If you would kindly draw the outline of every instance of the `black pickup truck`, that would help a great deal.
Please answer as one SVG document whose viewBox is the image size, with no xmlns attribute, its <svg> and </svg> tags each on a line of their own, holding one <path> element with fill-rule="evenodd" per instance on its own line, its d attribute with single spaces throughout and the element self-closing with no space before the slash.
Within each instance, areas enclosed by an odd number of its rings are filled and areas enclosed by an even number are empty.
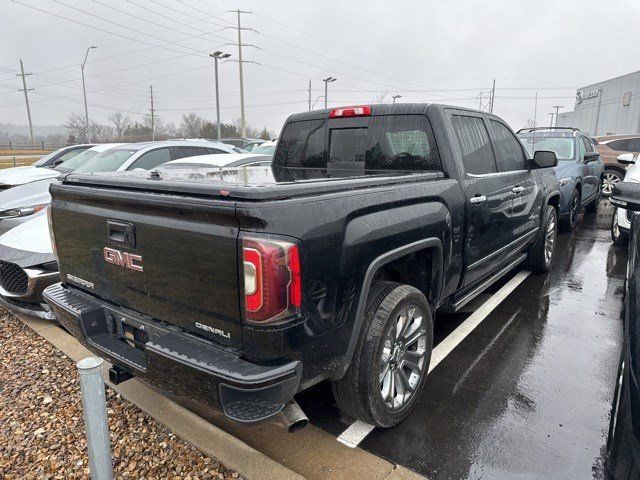
<svg viewBox="0 0 640 480">
<path fill-rule="evenodd" d="M 171 393 L 219 408 L 232 420 L 250 422 L 268 418 L 293 405 L 294 394 L 322 380 L 331 380 L 337 404 L 346 415 L 386 428 L 406 418 L 423 388 L 432 350 L 434 314 L 439 310 L 456 311 L 504 274 L 526 261 L 531 269 L 546 271 L 552 262 L 555 245 L 559 190 L 552 167 L 558 162 L 553 152 L 538 151 L 531 160 L 510 128 L 498 117 L 484 112 L 433 104 L 348 106 L 293 115 L 285 122 L 272 164 L 272 179 L 223 182 L 204 176 L 183 181 L 166 178 L 158 172 L 111 176 L 72 174 L 51 186 L 51 229 L 59 260 L 62 283 L 48 287 L 44 296 L 61 323 L 88 348 L 112 362 L 111 381 L 123 381 L 133 375 Z"/>
</svg>

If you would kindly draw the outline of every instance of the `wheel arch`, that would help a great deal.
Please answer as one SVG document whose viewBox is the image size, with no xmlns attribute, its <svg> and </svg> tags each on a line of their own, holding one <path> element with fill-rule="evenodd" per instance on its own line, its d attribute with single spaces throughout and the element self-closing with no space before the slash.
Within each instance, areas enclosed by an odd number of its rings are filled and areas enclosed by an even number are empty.
<svg viewBox="0 0 640 480">
<path fill-rule="evenodd" d="M 436 306 L 442 291 L 443 277 L 443 246 L 441 240 L 435 237 L 430 237 L 402 246 L 376 257 L 370 264 L 365 274 L 357 305 L 354 322 L 347 348 L 341 363 L 336 370 L 333 376 L 334 380 L 340 379 L 346 372 L 351 362 L 364 320 L 364 315 L 371 286 L 376 278 L 380 278 L 380 273 L 385 271 L 386 267 L 416 254 L 425 255 L 430 259 L 431 279 L 429 291 L 423 291 L 433 309 Z"/>
</svg>

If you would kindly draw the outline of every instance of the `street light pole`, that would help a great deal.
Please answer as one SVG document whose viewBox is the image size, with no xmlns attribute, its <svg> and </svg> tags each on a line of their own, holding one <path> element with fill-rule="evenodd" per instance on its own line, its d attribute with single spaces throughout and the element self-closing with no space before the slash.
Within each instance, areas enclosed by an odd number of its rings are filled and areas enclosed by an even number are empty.
<svg viewBox="0 0 640 480">
<path fill-rule="evenodd" d="M 555 116 L 555 126 L 557 126 L 558 115 L 560 107 L 561 108 L 563 108 L 563 106 L 559 105 L 554 105 L 556 106 L 551 107 L 556 109 Z"/>
<path fill-rule="evenodd" d="M 401 95 L 393 95 L 392 98 L 392 103 L 394 104 L 396 103 L 396 99 L 400 98 L 403 96 Z"/>
<path fill-rule="evenodd" d="M 334 82 L 338 79 L 330 76 L 322 80 L 325 84 L 324 93 L 324 109 L 328 108 L 328 101 L 327 97 L 328 91 L 328 83 Z"/>
<path fill-rule="evenodd" d="M 87 48 L 85 56 L 83 61 L 81 65 L 82 81 L 83 87 L 84 107 L 85 111 L 86 135 L 86 141 L 91 143 L 91 136 L 89 120 L 87 103 L 86 88 L 84 70 L 87 61 L 88 55 L 90 50 L 98 47 L 94 46 L 91 46 Z"/>
<path fill-rule="evenodd" d="M 217 126 L 217 139 L 220 140 L 221 138 L 221 122 L 220 117 L 219 94 L 218 69 L 218 59 L 225 59 L 230 57 L 230 54 L 219 51 L 216 51 L 209 55 L 214 58 L 215 72 L 215 84 L 216 104 Z"/>
</svg>

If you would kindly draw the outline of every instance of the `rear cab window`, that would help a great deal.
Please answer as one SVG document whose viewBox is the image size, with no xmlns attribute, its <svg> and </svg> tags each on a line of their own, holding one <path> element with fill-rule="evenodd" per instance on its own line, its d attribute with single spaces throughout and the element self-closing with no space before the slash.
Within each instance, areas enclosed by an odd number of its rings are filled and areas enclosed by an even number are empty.
<svg viewBox="0 0 640 480">
<path fill-rule="evenodd" d="M 404 115 L 385 115 L 349 118 L 295 121 L 286 125 L 282 133 L 273 163 L 274 173 L 278 181 L 292 181 L 343 177 L 403 175 L 431 171 L 442 171 L 441 165 L 431 126 L 427 117 L 423 115 L 408 114 Z"/>
</svg>

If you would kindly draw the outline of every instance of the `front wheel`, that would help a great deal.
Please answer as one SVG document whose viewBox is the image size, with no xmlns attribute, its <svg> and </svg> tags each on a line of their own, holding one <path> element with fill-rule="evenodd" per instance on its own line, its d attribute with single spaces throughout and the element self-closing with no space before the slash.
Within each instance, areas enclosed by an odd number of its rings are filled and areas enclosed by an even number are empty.
<svg viewBox="0 0 640 480">
<path fill-rule="evenodd" d="M 371 288 L 364 320 L 351 364 L 343 378 L 333 383 L 334 396 L 341 411 L 349 416 L 380 427 L 392 427 L 406 418 L 414 407 L 424 386 L 429 367 L 433 342 L 433 319 L 430 306 L 424 294 L 412 286 L 386 282 L 378 282 Z"/>
<path fill-rule="evenodd" d="M 541 226 L 542 232 L 533 248 L 528 254 L 527 263 L 532 270 L 539 273 L 548 272 L 551 266 L 555 251 L 557 235 L 557 212 L 553 205 L 547 205 L 543 219 L 544 220 Z"/>
<path fill-rule="evenodd" d="M 574 189 L 570 198 L 569 205 L 569 211 L 566 217 L 561 222 L 562 230 L 566 232 L 571 231 L 576 224 L 580 209 L 580 195 L 578 190 Z"/>
<path fill-rule="evenodd" d="M 628 245 L 628 234 L 620 229 L 618 221 L 618 207 L 614 211 L 611 226 L 611 235 L 613 243 L 617 246 L 622 247 Z"/>
</svg>

